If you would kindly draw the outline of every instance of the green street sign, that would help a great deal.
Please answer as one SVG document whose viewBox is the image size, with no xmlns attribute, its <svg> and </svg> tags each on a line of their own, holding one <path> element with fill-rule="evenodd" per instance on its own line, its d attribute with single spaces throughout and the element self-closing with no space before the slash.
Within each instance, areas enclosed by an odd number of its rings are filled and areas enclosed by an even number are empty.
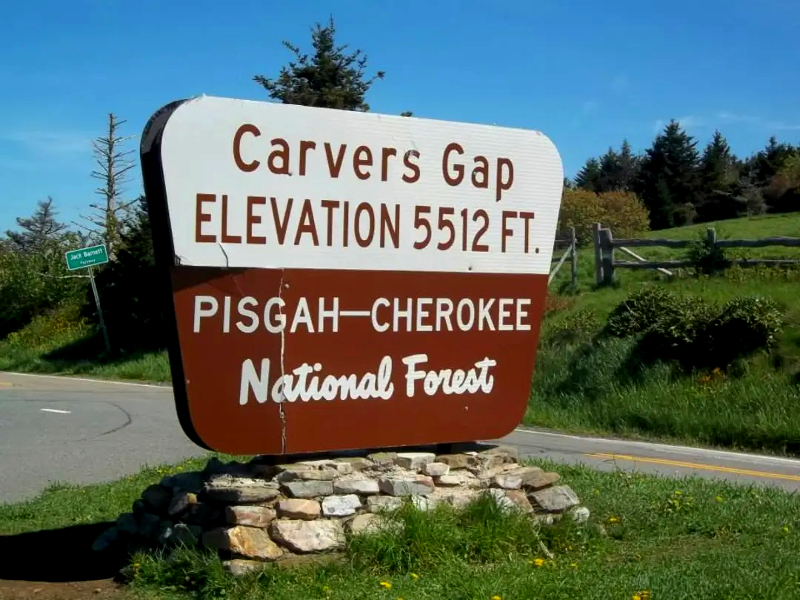
<svg viewBox="0 0 800 600">
<path fill-rule="evenodd" d="M 103 264 L 108 262 L 108 256 L 105 244 L 83 248 L 66 252 L 66 257 L 67 267 L 70 271 Z"/>
</svg>

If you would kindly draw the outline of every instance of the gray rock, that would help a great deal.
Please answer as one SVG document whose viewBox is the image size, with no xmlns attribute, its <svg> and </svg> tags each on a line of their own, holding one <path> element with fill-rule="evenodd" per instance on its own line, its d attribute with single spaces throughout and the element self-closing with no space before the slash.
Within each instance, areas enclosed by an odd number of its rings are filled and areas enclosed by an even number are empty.
<svg viewBox="0 0 800 600">
<path fill-rule="evenodd" d="M 288 496 L 295 498 L 313 498 L 333 495 L 333 483 L 330 481 L 292 481 L 282 484 L 282 488 Z"/>
<path fill-rule="evenodd" d="M 156 513 L 161 513 L 165 512 L 171 500 L 172 496 L 171 490 L 157 484 L 154 484 L 147 487 L 142 494 L 141 498 L 149 510 Z"/>
<path fill-rule="evenodd" d="M 560 476 L 556 473 L 552 472 L 545 472 L 538 470 L 541 472 L 531 472 L 522 476 L 522 487 L 529 491 L 535 491 L 552 486 L 560 480 Z"/>
<path fill-rule="evenodd" d="M 158 536 L 160 527 L 161 519 L 158 515 L 151 513 L 146 513 L 141 518 L 139 522 L 139 535 L 149 539 L 154 539 Z"/>
<path fill-rule="evenodd" d="M 534 510 L 525 492 L 521 490 L 512 489 L 514 490 L 505 490 L 506 497 L 517 505 L 517 507 L 525 513 L 532 513 Z"/>
<path fill-rule="evenodd" d="M 403 502 L 401 498 L 390 496 L 371 496 L 366 499 L 367 508 L 370 513 L 377 513 L 385 511 L 392 511 L 401 507 Z"/>
<path fill-rule="evenodd" d="M 273 508 L 250 505 L 243 505 L 239 506 L 225 506 L 225 519 L 227 523 L 234 525 L 239 525 L 255 527 L 264 527 L 277 517 L 276 512 Z"/>
<path fill-rule="evenodd" d="M 481 486 L 481 483 L 479 479 L 468 471 L 464 470 L 461 470 L 434 478 L 435 484 L 442 487 L 460 487 L 477 488 Z"/>
<path fill-rule="evenodd" d="M 496 466 L 500 464 L 506 464 L 517 463 L 519 460 L 519 453 L 516 448 L 509 446 L 499 446 L 478 452 L 477 457 L 479 461 L 483 462 L 485 468 L 491 468 L 491 466 Z"/>
<path fill-rule="evenodd" d="M 492 478 L 491 483 L 492 487 L 494 487 L 509 490 L 517 490 L 521 488 L 522 484 L 522 478 L 518 475 L 511 473 L 503 473 L 496 475 Z"/>
<path fill-rule="evenodd" d="M 189 509 L 191 505 L 198 503 L 197 495 L 192 492 L 180 492 L 172 498 L 167 511 L 170 516 L 177 517 L 181 515 Z"/>
<path fill-rule="evenodd" d="M 430 496 L 440 503 L 445 503 L 457 509 L 462 509 L 466 507 L 480 496 L 480 491 L 476 489 L 454 488 L 447 488 L 445 489 L 439 488 Z"/>
<path fill-rule="evenodd" d="M 307 553 L 328 551 L 343 547 L 345 543 L 344 530 L 341 521 L 323 519 L 314 521 L 292 520 L 279 519 L 273 522 L 270 527 L 272 538 L 286 548 L 294 552 L 303 554 Z"/>
<path fill-rule="evenodd" d="M 203 536 L 203 543 L 206 547 L 224 551 L 248 558 L 252 558 L 269 561 L 274 560 L 281 556 L 284 552 L 272 540 L 265 530 L 252 527 L 237 526 L 230 528 L 220 528 L 208 531 Z"/>
<path fill-rule="evenodd" d="M 278 483 L 252 478 L 234 477 L 230 475 L 217 475 L 210 479 L 206 484 L 203 490 L 203 497 L 213 501 L 240 504 L 253 504 L 272 500 L 280 495 Z"/>
<path fill-rule="evenodd" d="M 531 493 L 529 497 L 536 507 L 547 513 L 561 513 L 579 504 L 579 500 L 577 496 L 569 486 L 563 485 L 539 490 Z"/>
<path fill-rule="evenodd" d="M 447 464 L 440 462 L 433 462 L 425 465 L 422 469 L 423 474 L 433 477 L 438 477 L 443 476 L 449 474 L 450 468 Z"/>
<path fill-rule="evenodd" d="M 375 453 L 369 454 L 367 458 L 375 465 L 381 467 L 389 466 L 394 464 L 394 460 L 397 456 L 397 453 L 391 452 L 379 452 Z"/>
<path fill-rule="evenodd" d="M 343 458 L 334 459 L 336 463 L 340 463 L 348 464 L 352 467 L 353 471 L 361 471 L 367 469 L 371 467 L 373 463 L 369 459 L 361 457 L 345 457 Z"/>
<path fill-rule="evenodd" d="M 173 523 L 168 520 L 162 520 L 159 525 L 159 531 L 158 535 L 156 539 L 158 544 L 163 546 L 167 544 L 173 533 Z"/>
<path fill-rule="evenodd" d="M 350 520 L 346 525 L 347 530 L 353 535 L 358 535 L 372 533 L 377 533 L 381 528 L 381 523 L 383 520 L 379 514 L 366 513 L 365 514 L 359 515 Z"/>
<path fill-rule="evenodd" d="M 183 523 L 178 523 L 173 526 L 171 535 L 168 541 L 173 545 L 183 545 L 189 547 L 193 547 L 197 545 L 202 535 L 202 528 L 198 526 L 190 526 Z"/>
<path fill-rule="evenodd" d="M 132 508 L 133 515 L 137 521 L 141 518 L 141 516 L 147 512 L 147 505 L 140 499 L 133 501 Z"/>
<path fill-rule="evenodd" d="M 439 455 L 434 461 L 448 465 L 452 470 L 463 469 L 470 467 L 474 467 L 478 466 L 479 462 L 476 456 L 467 454 L 447 454 L 443 455 Z"/>
<path fill-rule="evenodd" d="M 202 474 L 197 472 L 184 472 L 165 477 L 161 482 L 161 486 L 171 489 L 173 493 L 186 492 L 197 494 L 201 491 L 203 484 Z"/>
<path fill-rule="evenodd" d="M 233 559 L 224 561 L 222 563 L 223 568 L 229 573 L 235 577 L 240 577 L 259 570 L 263 569 L 265 565 L 262 561 L 242 559 Z"/>
<path fill-rule="evenodd" d="M 394 459 L 394 464 L 397 466 L 414 471 L 420 471 L 426 464 L 434 462 L 436 458 L 435 454 L 423 452 L 404 452 L 402 453 L 398 453 Z"/>
<path fill-rule="evenodd" d="M 505 490 L 492 488 L 485 491 L 486 494 L 493 499 L 500 508 L 506 510 L 514 510 L 518 508 L 517 504 L 510 498 L 508 496 Z"/>
<path fill-rule="evenodd" d="M 320 460 L 303 461 L 296 464 L 297 467 L 308 466 L 319 470 L 328 471 L 332 470 L 336 472 L 336 475 L 347 475 L 353 473 L 355 469 L 354 465 L 347 460 L 339 459 L 324 459 Z"/>
<path fill-rule="evenodd" d="M 416 509 L 424 512 L 429 511 L 435 509 L 439 502 L 437 499 L 432 496 L 413 495 L 410 498 L 413 505 Z"/>
<path fill-rule="evenodd" d="M 322 511 L 325 516 L 332 517 L 346 517 L 354 514 L 362 507 L 361 502 L 358 496 L 354 494 L 348 495 L 336 495 L 325 497 L 322 502 Z"/>
<path fill-rule="evenodd" d="M 339 479 L 334 481 L 333 486 L 333 490 L 335 494 L 345 494 L 374 495 L 380 492 L 378 481 L 374 479 Z"/>
<path fill-rule="evenodd" d="M 393 496 L 428 495 L 432 493 L 435 489 L 433 481 L 430 477 L 422 476 L 414 478 L 383 478 L 379 480 L 379 486 L 381 491 L 386 494 Z"/>
<path fill-rule="evenodd" d="M 115 525 L 118 532 L 127 535 L 132 535 L 137 533 L 138 529 L 137 521 L 132 513 L 122 513 L 117 519 Z"/>
<path fill-rule="evenodd" d="M 300 464 L 285 469 L 274 478 L 281 483 L 295 481 L 331 481 L 339 475 L 338 471 L 332 468 L 317 468 L 307 465 Z"/>
<path fill-rule="evenodd" d="M 319 502 L 315 500 L 305 499 L 286 499 L 280 501 L 277 505 L 278 515 L 282 518 L 288 519 L 313 520 L 319 517 L 322 510 Z"/>
<path fill-rule="evenodd" d="M 590 516 L 590 511 L 587 507 L 583 506 L 577 506 L 570 510 L 568 514 L 576 524 L 584 524 L 589 520 Z"/>
</svg>

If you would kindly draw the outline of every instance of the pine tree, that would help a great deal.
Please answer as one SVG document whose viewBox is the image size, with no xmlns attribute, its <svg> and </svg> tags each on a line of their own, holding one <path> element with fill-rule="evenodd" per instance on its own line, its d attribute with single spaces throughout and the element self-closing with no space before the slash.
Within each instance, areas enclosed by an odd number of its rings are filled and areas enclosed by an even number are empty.
<svg viewBox="0 0 800 600">
<path fill-rule="evenodd" d="M 715 131 L 713 138 L 706 147 L 700 160 L 700 172 L 702 188 L 702 194 L 698 208 L 698 213 L 701 220 L 706 221 L 718 220 L 737 217 L 747 206 L 740 199 L 742 192 L 739 172 L 737 167 L 738 161 L 733 154 L 727 141 L 719 131 Z M 753 195 L 748 192 L 748 198 Z"/>
<path fill-rule="evenodd" d="M 36 253 L 43 252 L 51 242 L 60 242 L 67 231 L 65 224 L 56 220 L 57 212 L 53 204 L 53 199 L 49 196 L 44 200 L 40 200 L 37 204 L 37 209 L 30 218 L 16 218 L 17 224 L 21 231 L 8 230 L 6 234 L 11 250 Z"/>
<path fill-rule="evenodd" d="M 282 44 L 292 52 L 296 60 L 283 67 L 277 79 L 270 79 L 258 74 L 253 79 L 267 91 L 272 99 L 278 100 L 285 104 L 292 104 L 357 111 L 368 111 L 369 107 L 364 98 L 376 79 L 383 79 L 385 72 L 379 71 L 372 77 L 366 80 L 367 57 L 359 50 L 347 52 L 348 45 L 336 46 L 334 22 L 332 16 L 326 26 L 317 23 L 312 30 L 313 54 L 303 54 L 298 47 L 287 41 Z"/>
<path fill-rule="evenodd" d="M 662 229 L 682 225 L 691 221 L 699 199 L 700 184 L 699 171 L 699 158 L 695 140 L 683 130 L 677 121 L 672 120 L 655 139 L 651 148 L 647 150 L 643 159 L 636 187 L 637 192 L 649 210 L 652 229 Z"/>
<path fill-rule="evenodd" d="M 616 188 L 617 190 L 630 192 L 634 191 L 635 183 L 639 172 L 641 160 L 640 157 L 634 154 L 628 141 L 623 139 L 620 151 L 617 155 L 617 162 L 618 166 Z"/>
<path fill-rule="evenodd" d="M 592 191 L 598 194 L 601 190 L 601 181 L 602 173 L 600 163 L 596 158 L 590 158 L 577 174 L 575 178 L 575 184 L 577 188 Z"/>
</svg>

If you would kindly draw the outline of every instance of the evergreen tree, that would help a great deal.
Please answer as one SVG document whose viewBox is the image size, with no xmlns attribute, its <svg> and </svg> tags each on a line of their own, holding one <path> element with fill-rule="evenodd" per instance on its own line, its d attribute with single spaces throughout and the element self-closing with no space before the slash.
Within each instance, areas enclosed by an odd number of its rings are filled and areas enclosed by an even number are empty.
<svg viewBox="0 0 800 600">
<path fill-rule="evenodd" d="M 617 191 L 617 187 L 619 171 L 619 158 L 616 152 L 610 146 L 608 150 L 600 159 L 599 162 L 600 173 L 598 179 L 597 193 L 601 193 L 611 191 Z"/>
<path fill-rule="evenodd" d="M 620 191 L 626 191 L 630 192 L 634 191 L 636 180 L 639 172 L 640 164 L 640 157 L 634 154 L 628 141 L 623 140 L 620 152 L 617 155 L 617 174 L 616 189 Z"/>
<path fill-rule="evenodd" d="M 150 224 L 145 196 L 137 198 L 137 206 L 128 228 L 120 237 L 116 259 L 110 263 L 97 275 L 97 285 L 103 301 L 104 315 L 114 350 L 146 350 L 162 348 L 164 344 L 163 332 L 159 310 L 160 303 L 156 295 L 159 291 L 151 284 L 156 276 Z M 96 319 L 93 302 L 86 302 L 90 318 Z"/>
<path fill-rule="evenodd" d="M 699 158 L 695 140 L 683 130 L 677 121 L 672 120 L 655 139 L 651 148 L 647 150 L 643 159 L 636 187 L 639 195 L 649 210 L 652 229 L 663 229 L 681 225 L 691 222 L 699 197 L 700 186 L 699 171 Z"/>
<path fill-rule="evenodd" d="M 577 174 L 575 178 L 575 183 L 577 188 L 592 191 L 598 194 L 601 190 L 601 183 L 602 173 L 600 163 L 596 158 L 590 158 L 583 167 Z"/>
<path fill-rule="evenodd" d="M 6 234 L 10 250 L 38 253 L 42 252 L 53 242 L 61 242 L 67 232 L 66 225 L 56 220 L 57 212 L 53 204 L 53 199 L 49 197 L 45 200 L 40 200 L 37 204 L 37 209 L 30 218 L 16 218 L 17 224 L 21 231 L 8 230 Z"/>
<path fill-rule="evenodd" d="M 313 53 L 309 55 L 301 52 L 299 48 L 287 41 L 282 42 L 294 55 L 296 60 L 283 67 L 277 79 L 270 79 L 258 74 L 253 79 L 269 93 L 270 97 L 283 103 L 357 111 L 368 111 L 369 107 L 364 98 L 376 79 L 383 79 L 384 71 L 378 71 L 372 78 L 366 79 L 367 57 L 359 50 L 347 52 L 348 45 L 337 46 L 335 38 L 336 30 L 332 16 L 326 26 L 317 23 L 312 30 Z"/>
<path fill-rule="evenodd" d="M 735 218 L 746 208 L 746 203 L 741 201 L 743 190 L 739 180 L 738 161 L 733 154 L 727 141 L 719 131 L 715 131 L 713 138 L 706 147 L 700 160 L 700 172 L 702 188 L 702 196 L 697 209 L 701 220 L 708 221 Z M 748 192 L 747 196 L 752 198 L 752 193 Z"/>
</svg>

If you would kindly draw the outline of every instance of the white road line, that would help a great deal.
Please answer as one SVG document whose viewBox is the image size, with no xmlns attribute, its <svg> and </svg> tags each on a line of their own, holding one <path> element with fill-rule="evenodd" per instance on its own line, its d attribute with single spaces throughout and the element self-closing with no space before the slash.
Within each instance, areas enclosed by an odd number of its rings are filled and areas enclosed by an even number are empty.
<svg viewBox="0 0 800 600">
<path fill-rule="evenodd" d="M 100 384 L 104 384 L 128 386 L 152 388 L 166 390 L 171 389 L 171 385 L 167 384 L 161 385 L 122 381 L 98 379 L 92 378 L 82 378 L 69 376 L 34 374 L 3 371 L 9 375 L 36 378 L 42 378 L 84 382 Z"/>
<path fill-rule="evenodd" d="M 604 444 L 617 444 L 621 446 L 640 448 L 649 448 L 693 455 L 717 456 L 721 458 L 736 459 L 746 462 L 761 463 L 769 462 L 800 467 L 800 460 L 787 458 L 709 449 L 645 442 L 611 439 L 579 436 L 540 431 L 524 428 L 516 428 L 513 432 L 537 436 L 552 437 L 561 439 Z"/>
<path fill-rule="evenodd" d="M 55 409 L 42 408 L 40 411 L 47 412 L 62 414 L 71 414 L 71 411 Z"/>
</svg>

